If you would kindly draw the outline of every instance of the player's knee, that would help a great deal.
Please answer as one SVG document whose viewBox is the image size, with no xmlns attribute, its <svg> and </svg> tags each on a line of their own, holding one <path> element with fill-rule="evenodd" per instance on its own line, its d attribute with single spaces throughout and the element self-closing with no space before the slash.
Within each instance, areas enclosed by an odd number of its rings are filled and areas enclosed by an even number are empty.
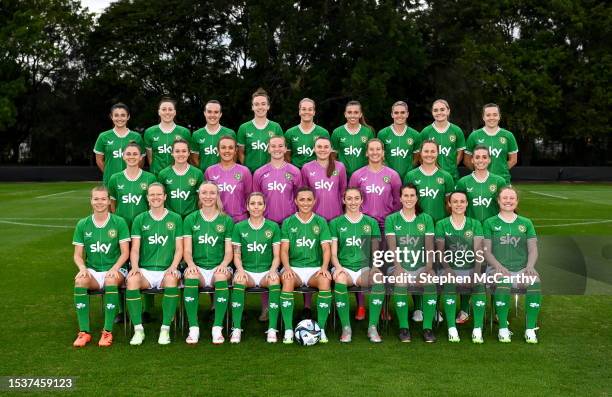
<svg viewBox="0 0 612 397">
<path fill-rule="evenodd" d="M 167 275 L 167 276 L 164 277 L 162 281 L 162 285 L 165 287 L 177 287 L 178 285 L 178 280 L 176 277 Z"/>
<path fill-rule="evenodd" d="M 75 287 L 80 288 L 88 288 L 89 286 L 89 278 L 80 278 L 75 280 Z"/>
<path fill-rule="evenodd" d="M 127 288 L 130 289 L 140 289 L 141 281 L 141 280 L 140 276 L 132 276 L 127 279 Z"/>
</svg>

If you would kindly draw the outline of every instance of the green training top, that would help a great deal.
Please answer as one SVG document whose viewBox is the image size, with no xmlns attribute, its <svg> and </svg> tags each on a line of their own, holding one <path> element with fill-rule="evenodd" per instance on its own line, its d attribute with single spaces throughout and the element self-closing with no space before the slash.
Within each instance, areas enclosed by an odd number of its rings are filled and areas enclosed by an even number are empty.
<svg viewBox="0 0 612 397">
<path fill-rule="evenodd" d="M 83 246 L 86 256 L 85 263 L 87 267 L 99 272 L 107 271 L 111 269 L 121 254 L 120 243 L 126 241 L 130 241 L 130 236 L 128 227 L 124 219 L 114 214 L 109 214 L 108 218 L 103 224 L 99 226 L 94 222 L 93 215 L 91 215 L 78 221 L 73 237 L 72 245 L 78 245 Z"/>
</svg>

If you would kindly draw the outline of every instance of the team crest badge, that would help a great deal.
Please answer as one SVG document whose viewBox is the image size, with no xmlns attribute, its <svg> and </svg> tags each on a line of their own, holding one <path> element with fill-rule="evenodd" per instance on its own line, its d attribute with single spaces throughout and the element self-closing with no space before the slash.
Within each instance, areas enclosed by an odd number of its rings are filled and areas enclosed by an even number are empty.
<svg viewBox="0 0 612 397">
<path fill-rule="evenodd" d="M 174 230 L 175 226 L 176 225 L 172 222 L 167 222 L 166 224 L 167 230 Z"/>
<path fill-rule="evenodd" d="M 495 184 L 491 184 L 489 187 L 490 192 L 495 192 L 497 190 L 497 186 Z"/>
<path fill-rule="evenodd" d="M 179 135 L 176 135 L 175 137 L 175 141 L 183 138 Z"/>
<path fill-rule="evenodd" d="M 148 186 L 146 182 L 145 184 L 144 182 L 140 184 L 141 189 L 143 190 L 147 190 Z"/>
<path fill-rule="evenodd" d="M 444 179 L 442 177 L 438 177 L 437 179 L 437 183 L 440 184 L 444 184 Z"/>
<path fill-rule="evenodd" d="M 339 174 L 337 170 L 334 170 L 332 174 L 332 176 L 338 176 L 338 174 Z"/>
<path fill-rule="evenodd" d="M 449 135 L 449 138 L 450 142 L 455 142 L 456 140 L 456 136 L 454 135 Z"/>
<path fill-rule="evenodd" d="M 117 230 L 115 229 L 110 229 L 108 232 L 109 239 L 110 238 L 115 238 L 117 235 Z"/>
<path fill-rule="evenodd" d="M 239 181 L 241 180 L 242 176 L 240 173 L 235 173 L 234 175 L 234 179 L 238 180 Z"/>
<path fill-rule="evenodd" d="M 266 238 L 270 239 L 271 237 L 272 239 L 273 232 L 270 230 L 265 230 L 264 234 Z"/>
<path fill-rule="evenodd" d="M 195 186 L 196 182 L 196 179 L 194 178 L 190 178 L 189 177 L 188 182 L 190 186 Z"/>
<path fill-rule="evenodd" d="M 292 180 L 292 174 L 288 173 L 285 173 L 285 179 L 288 180 Z"/>
<path fill-rule="evenodd" d="M 363 136 L 361 138 L 362 143 L 366 143 L 367 141 L 367 137 Z"/>
<path fill-rule="evenodd" d="M 421 223 L 417 224 L 417 230 L 420 232 L 424 232 L 425 230 L 425 225 Z"/>
<path fill-rule="evenodd" d="M 507 141 L 505 137 L 501 137 L 500 136 L 499 141 L 501 144 L 506 144 L 506 140 Z"/>
<path fill-rule="evenodd" d="M 312 228 L 313 233 L 318 235 L 320 232 L 320 227 L 318 225 L 314 225 Z"/>
<path fill-rule="evenodd" d="M 275 137 L 275 135 L 274 131 L 270 130 L 271 131 L 268 131 L 269 138 L 272 138 L 274 135 Z"/>
<path fill-rule="evenodd" d="M 472 238 L 473 236 L 473 231 L 471 230 L 467 230 L 464 234 L 465 237 L 468 238 Z"/>
<path fill-rule="evenodd" d="M 523 225 L 518 225 L 518 230 L 522 233 L 526 232 L 526 227 Z"/>
<path fill-rule="evenodd" d="M 407 144 L 409 145 L 413 145 L 414 141 L 412 138 L 407 138 Z"/>
<path fill-rule="evenodd" d="M 370 225 L 366 225 L 368 224 L 364 225 L 363 225 L 362 229 L 365 233 L 369 233 L 371 232 L 371 228 Z"/>
<path fill-rule="evenodd" d="M 390 182 L 390 178 L 388 176 L 384 176 L 383 179 L 383 180 L 385 183 L 389 183 Z"/>
<path fill-rule="evenodd" d="M 215 228 L 218 233 L 221 233 L 225 231 L 225 229 L 224 225 L 220 224 L 217 224 Z"/>
</svg>

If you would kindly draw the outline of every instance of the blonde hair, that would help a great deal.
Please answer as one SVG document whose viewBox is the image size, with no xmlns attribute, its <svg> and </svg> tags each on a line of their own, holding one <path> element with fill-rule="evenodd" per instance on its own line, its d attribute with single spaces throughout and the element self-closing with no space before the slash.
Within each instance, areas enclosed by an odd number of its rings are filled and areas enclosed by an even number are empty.
<svg viewBox="0 0 612 397">
<path fill-rule="evenodd" d="M 90 196 L 93 197 L 93 194 L 96 192 L 106 192 L 108 198 L 109 197 L 110 199 L 109 191 L 107 187 L 102 185 L 98 185 L 91 189 L 91 191 Z"/>
<path fill-rule="evenodd" d="M 216 195 L 217 195 L 215 203 L 216 208 L 221 214 L 225 214 L 223 204 L 221 200 L 219 187 L 218 186 L 215 182 L 211 181 L 204 181 L 198 188 L 198 196 L 200 192 L 202 187 L 206 185 L 211 185 L 215 187 L 216 191 Z M 202 207 L 202 204 L 198 198 L 198 200 L 200 208 Z"/>
<path fill-rule="evenodd" d="M 444 104 L 446 107 L 446 108 L 450 110 L 450 107 L 448 102 L 444 99 L 436 99 L 432 104 L 432 111 L 434 105 L 439 102 L 440 103 Z"/>
<path fill-rule="evenodd" d="M 313 104 L 313 108 L 317 109 L 316 108 L 316 104 L 315 101 L 309 98 L 305 97 L 300 100 L 298 106 L 298 110 L 300 109 L 303 102 L 311 102 Z"/>
</svg>

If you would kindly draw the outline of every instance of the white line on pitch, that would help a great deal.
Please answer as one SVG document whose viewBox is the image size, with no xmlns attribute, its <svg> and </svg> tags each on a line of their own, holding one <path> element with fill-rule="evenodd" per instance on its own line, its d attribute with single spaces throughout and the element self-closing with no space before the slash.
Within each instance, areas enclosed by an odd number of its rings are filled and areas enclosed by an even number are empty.
<svg viewBox="0 0 612 397">
<path fill-rule="evenodd" d="M 35 197 L 37 198 L 45 198 L 54 196 L 61 195 L 74 192 L 77 190 L 71 190 L 69 191 L 62 192 L 51 194 L 39 196 Z"/>
<path fill-rule="evenodd" d="M 71 229 L 75 228 L 73 226 L 55 225 L 37 224 L 27 223 L 8 221 L 0 220 L 0 223 L 16 225 L 25 226 L 41 227 L 48 228 L 56 228 Z"/>
<path fill-rule="evenodd" d="M 584 222 L 574 223 L 561 224 L 545 225 L 537 225 L 537 228 L 548 227 L 562 227 L 573 226 L 584 225 L 599 224 L 608 223 L 612 222 L 612 220 L 603 220 L 601 221 Z"/>
<path fill-rule="evenodd" d="M 540 195 L 545 196 L 562 199 L 566 200 L 569 198 L 562 196 L 549 194 L 535 191 L 529 191 L 529 192 Z"/>
</svg>

